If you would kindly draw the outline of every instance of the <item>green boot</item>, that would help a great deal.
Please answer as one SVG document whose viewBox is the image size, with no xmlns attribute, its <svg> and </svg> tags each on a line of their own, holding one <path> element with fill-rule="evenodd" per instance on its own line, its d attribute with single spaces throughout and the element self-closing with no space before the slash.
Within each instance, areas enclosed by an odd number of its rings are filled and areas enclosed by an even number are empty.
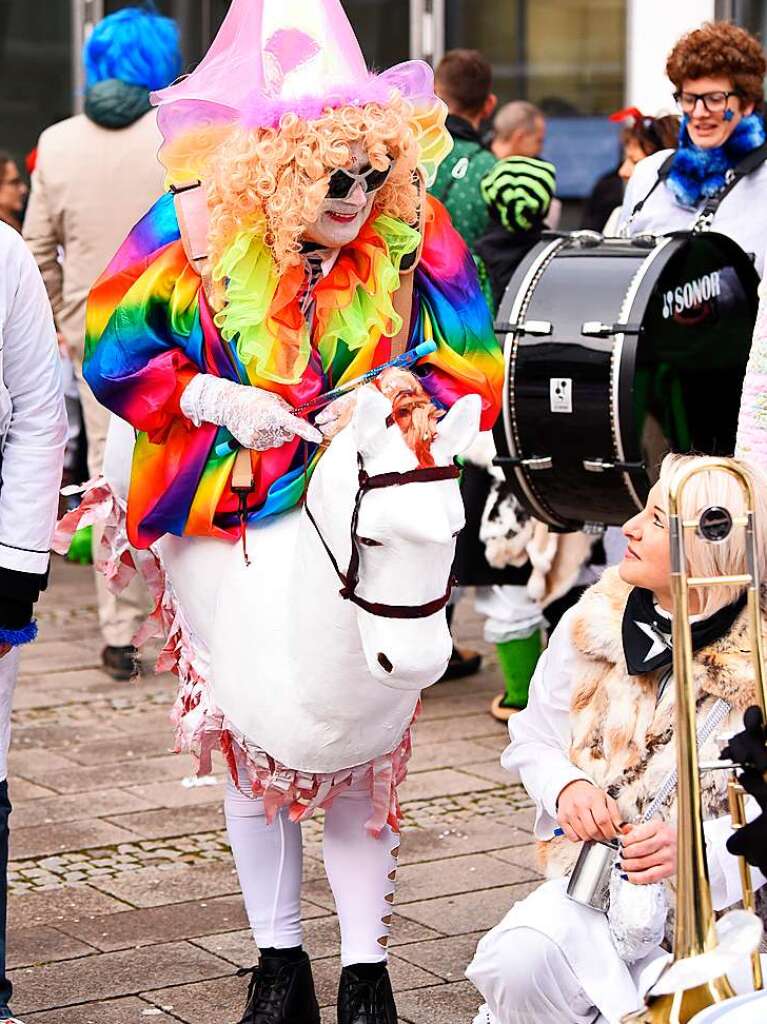
<svg viewBox="0 0 767 1024">
<path fill-rule="evenodd" d="M 495 645 L 505 684 L 505 691 L 493 700 L 491 707 L 491 714 L 500 721 L 507 721 L 516 711 L 524 709 L 527 704 L 530 682 L 542 650 L 541 633 L 537 630 L 528 637 L 509 641 Z"/>
<path fill-rule="evenodd" d="M 73 536 L 66 556 L 68 560 L 82 564 L 91 564 L 93 560 L 92 555 L 92 526 L 80 527 Z"/>
</svg>

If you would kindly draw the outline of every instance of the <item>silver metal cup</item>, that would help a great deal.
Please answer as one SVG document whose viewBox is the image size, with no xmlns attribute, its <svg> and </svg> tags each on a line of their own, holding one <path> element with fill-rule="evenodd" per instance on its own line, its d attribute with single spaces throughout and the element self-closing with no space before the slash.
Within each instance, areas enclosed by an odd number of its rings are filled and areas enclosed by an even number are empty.
<svg viewBox="0 0 767 1024">
<path fill-rule="evenodd" d="M 567 896 L 576 902 L 602 912 L 607 912 L 609 905 L 609 893 L 610 879 L 618 854 L 618 843 L 614 840 L 609 842 L 603 841 L 589 841 L 583 843 L 579 856 L 568 881 Z"/>
</svg>

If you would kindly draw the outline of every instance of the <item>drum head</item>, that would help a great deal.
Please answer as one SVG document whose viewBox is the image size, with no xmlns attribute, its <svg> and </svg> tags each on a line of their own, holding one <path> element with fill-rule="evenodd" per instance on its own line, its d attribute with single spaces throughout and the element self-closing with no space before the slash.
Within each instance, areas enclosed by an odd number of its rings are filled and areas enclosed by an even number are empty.
<svg viewBox="0 0 767 1024">
<path fill-rule="evenodd" d="M 495 431 L 499 456 L 517 496 L 534 516 L 558 530 L 577 530 L 585 523 L 620 525 L 642 507 L 667 451 L 731 454 L 734 447 L 741 391 L 758 303 L 758 277 L 749 258 L 730 238 L 714 233 L 682 234 L 651 240 L 598 239 L 586 245 L 576 238 L 541 243 L 518 270 L 500 307 L 498 330 L 505 342 L 506 374 L 504 413 Z M 501 323 L 507 322 L 514 329 L 504 333 Z"/>
</svg>

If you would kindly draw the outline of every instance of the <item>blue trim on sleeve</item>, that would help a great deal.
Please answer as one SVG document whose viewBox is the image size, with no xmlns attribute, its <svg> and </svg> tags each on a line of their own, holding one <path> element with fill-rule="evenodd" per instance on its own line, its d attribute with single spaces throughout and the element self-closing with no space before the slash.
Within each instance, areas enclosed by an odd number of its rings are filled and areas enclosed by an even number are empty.
<svg viewBox="0 0 767 1024">
<path fill-rule="evenodd" d="M 0 643 L 6 643 L 14 646 L 18 646 L 29 643 L 35 640 L 38 634 L 38 628 L 36 620 L 32 620 L 28 624 L 21 628 L 15 629 L 0 628 Z"/>
</svg>

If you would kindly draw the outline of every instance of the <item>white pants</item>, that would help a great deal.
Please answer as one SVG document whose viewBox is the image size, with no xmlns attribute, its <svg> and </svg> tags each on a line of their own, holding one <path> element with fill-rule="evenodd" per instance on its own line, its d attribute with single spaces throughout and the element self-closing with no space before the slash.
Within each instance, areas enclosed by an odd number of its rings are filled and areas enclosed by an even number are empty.
<svg viewBox="0 0 767 1024">
<path fill-rule="evenodd" d="M 477 587 L 475 591 L 475 610 L 485 618 L 484 629 L 484 638 L 488 643 L 499 644 L 518 639 L 526 639 L 544 626 L 544 618 L 540 605 L 528 595 L 526 587 L 522 585 L 489 586 Z"/>
<path fill-rule="evenodd" d="M 0 659 L 0 781 L 4 781 L 7 777 L 7 765 L 11 734 L 11 711 L 18 672 L 20 649 L 17 647 L 12 649 Z"/>
<path fill-rule="evenodd" d="M 629 968 L 619 956 L 610 936 L 606 915 L 569 900 L 566 895 L 566 878 L 544 882 L 526 898 L 513 906 L 502 921 L 481 940 L 467 974 L 486 1000 L 478 1020 L 482 1024 L 580 1024 L 602 1021 L 618 1024 L 624 1014 L 641 1007 L 644 993 L 655 981 L 666 956 L 661 949 Z"/>
<path fill-rule="evenodd" d="M 338 912 L 342 946 L 341 957 L 344 966 L 385 961 L 391 918 L 399 838 L 387 825 L 377 839 L 364 828 L 372 810 L 368 781 L 361 786 L 351 786 L 335 799 L 325 813 L 323 860 Z M 229 781 L 225 801 L 225 814 L 230 842 L 253 935 L 260 948 L 288 948 L 301 945 L 303 937 L 300 906 L 302 873 L 302 841 L 300 824 L 290 821 L 284 810 L 278 813 L 271 825 L 266 822 L 263 801 L 244 795 Z"/>
<path fill-rule="evenodd" d="M 502 921 L 481 940 L 466 974 L 486 999 L 474 1024 L 610 1024 L 619 1024 L 624 1015 L 642 1007 L 645 995 L 655 983 L 670 956 L 660 947 L 630 966 L 620 958 L 611 939 L 606 915 L 573 902 L 566 895 L 566 878 L 544 882 L 525 899 L 514 905 Z M 747 992 L 752 988 L 747 957 L 729 977 L 736 992 Z"/>
</svg>

